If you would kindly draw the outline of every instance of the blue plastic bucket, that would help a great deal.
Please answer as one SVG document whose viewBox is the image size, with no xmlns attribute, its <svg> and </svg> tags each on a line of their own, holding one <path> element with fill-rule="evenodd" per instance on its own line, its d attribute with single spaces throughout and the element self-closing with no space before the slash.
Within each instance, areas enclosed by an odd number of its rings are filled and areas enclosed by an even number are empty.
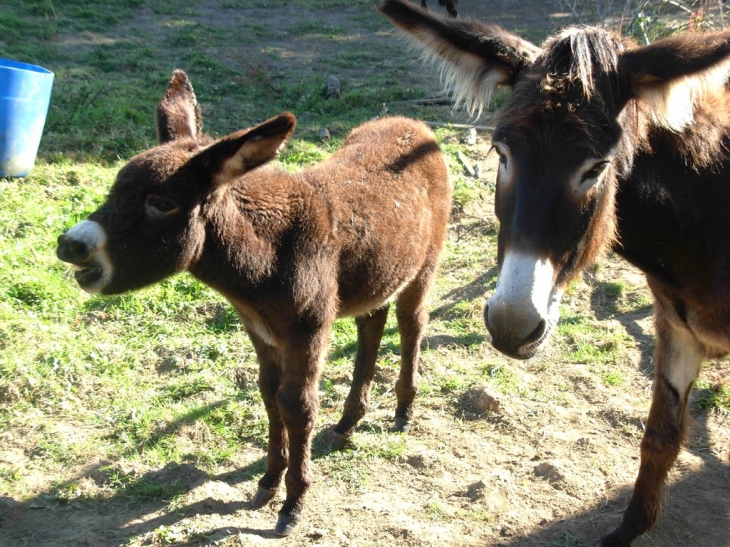
<svg viewBox="0 0 730 547">
<path fill-rule="evenodd" d="M 34 65 L 0 58 L 0 176 L 26 176 L 33 167 L 45 122 L 50 100 L 54 74 L 46 69 Z"/>
</svg>

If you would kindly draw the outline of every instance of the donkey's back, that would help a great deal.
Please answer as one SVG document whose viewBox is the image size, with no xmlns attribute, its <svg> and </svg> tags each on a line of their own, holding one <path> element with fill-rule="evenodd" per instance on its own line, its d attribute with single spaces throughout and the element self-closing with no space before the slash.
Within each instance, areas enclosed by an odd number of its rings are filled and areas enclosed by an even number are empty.
<svg viewBox="0 0 730 547">
<path fill-rule="evenodd" d="M 372 121 L 359 127 L 350 134 L 343 145 L 329 160 L 298 174 L 315 189 L 317 197 L 328 203 L 331 242 L 339 255 L 338 272 L 339 316 L 358 315 L 381 305 L 425 270 L 432 271 L 435 267 L 445 234 L 451 203 L 451 190 L 447 168 L 433 133 L 424 123 L 405 118 L 393 117 Z"/>
</svg>

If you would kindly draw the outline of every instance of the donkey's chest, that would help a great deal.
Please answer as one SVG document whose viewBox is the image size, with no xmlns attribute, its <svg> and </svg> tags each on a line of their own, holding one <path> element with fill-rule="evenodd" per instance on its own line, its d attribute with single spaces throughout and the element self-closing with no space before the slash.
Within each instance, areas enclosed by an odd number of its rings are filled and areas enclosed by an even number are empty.
<svg viewBox="0 0 730 547">
<path fill-rule="evenodd" d="M 235 298 L 227 297 L 230 303 L 238 313 L 246 329 L 251 335 L 255 336 L 269 346 L 278 346 L 280 342 L 280 338 L 271 327 L 270 323 L 252 306 L 243 300 Z"/>
</svg>

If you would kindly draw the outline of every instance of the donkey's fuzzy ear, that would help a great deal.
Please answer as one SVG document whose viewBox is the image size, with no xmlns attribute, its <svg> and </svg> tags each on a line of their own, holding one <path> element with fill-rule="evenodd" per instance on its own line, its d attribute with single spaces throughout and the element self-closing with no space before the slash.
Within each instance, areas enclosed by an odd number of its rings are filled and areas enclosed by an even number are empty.
<svg viewBox="0 0 730 547">
<path fill-rule="evenodd" d="M 156 125 L 159 143 L 163 144 L 174 140 L 186 138 L 196 139 L 202 132 L 202 122 L 201 111 L 192 86 L 186 73 L 177 68 L 172 75 L 166 91 L 157 108 L 156 115 Z"/>
<path fill-rule="evenodd" d="M 730 74 L 730 30 L 711 34 L 687 34 L 658 41 L 649 45 L 628 50 L 622 54 L 619 63 L 620 75 L 628 90 L 626 99 L 637 98 L 646 105 L 655 123 L 675 131 L 681 130 L 693 121 L 693 111 L 698 98 L 712 89 L 723 89 Z"/>
<path fill-rule="evenodd" d="M 194 159 L 203 169 L 212 173 L 214 187 L 219 187 L 227 184 L 241 175 L 273 159 L 291 136 L 296 126 L 296 118 L 291 112 L 285 112 L 258 125 L 253 128 L 239 131 L 220 139 L 197 155 Z"/>
<path fill-rule="evenodd" d="M 432 61 L 440 68 L 443 81 L 448 89 L 453 89 L 456 107 L 463 104 L 471 115 L 479 114 L 488 104 L 495 89 L 499 86 L 512 86 L 517 75 L 541 52 L 537 46 L 495 25 L 482 23 L 475 20 L 453 20 L 432 14 L 405 0 L 385 0 L 384 4 L 377 9 L 405 32 L 411 44 L 423 52 L 426 59 Z"/>
</svg>

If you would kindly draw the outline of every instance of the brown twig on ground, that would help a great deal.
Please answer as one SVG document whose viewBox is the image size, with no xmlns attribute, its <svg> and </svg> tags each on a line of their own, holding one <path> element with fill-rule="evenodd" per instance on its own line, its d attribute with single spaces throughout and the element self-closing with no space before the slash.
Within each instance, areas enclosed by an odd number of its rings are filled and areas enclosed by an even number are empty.
<svg viewBox="0 0 730 547">
<path fill-rule="evenodd" d="M 469 129 L 473 128 L 477 130 L 484 131 L 492 131 L 496 128 L 493 126 L 481 126 L 469 124 L 451 123 L 437 122 L 422 120 L 424 123 L 430 127 L 449 127 L 459 129 Z"/>
</svg>

